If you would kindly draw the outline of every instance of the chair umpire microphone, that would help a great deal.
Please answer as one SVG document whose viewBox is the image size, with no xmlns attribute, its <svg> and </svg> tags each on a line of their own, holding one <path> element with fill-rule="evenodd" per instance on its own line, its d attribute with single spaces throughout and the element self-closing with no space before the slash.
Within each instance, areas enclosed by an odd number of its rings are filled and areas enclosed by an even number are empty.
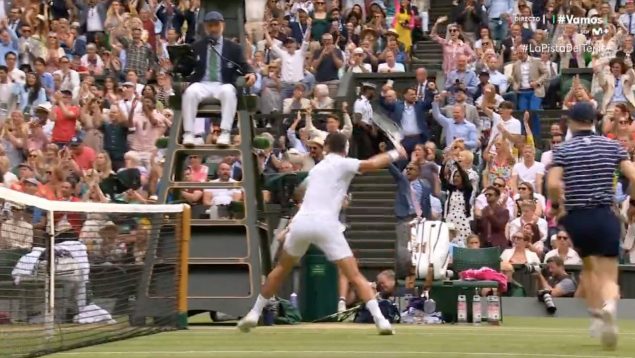
<svg viewBox="0 0 635 358">
<path fill-rule="evenodd" d="M 192 74 L 186 78 L 186 82 L 190 83 L 183 95 L 182 102 L 183 128 L 183 145 L 187 146 L 204 145 L 205 122 L 204 118 L 197 118 L 198 107 L 201 102 L 211 99 L 215 99 L 221 102 L 221 133 L 217 141 L 217 145 L 228 146 L 231 142 L 231 132 L 237 109 L 238 98 L 235 84 L 240 76 L 244 76 L 246 88 L 252 86 L 256 80 L 256 76 L 252 68 L 246 61 L 242 47 L 238 44 L 223 37 L 223 33 L 225 24 L 223 15 L 215 11 L 211 11 L 205 15 L 204 21 L 207 37 L 192 43 L 192 50 L 197 61 Z"/>
</svg>

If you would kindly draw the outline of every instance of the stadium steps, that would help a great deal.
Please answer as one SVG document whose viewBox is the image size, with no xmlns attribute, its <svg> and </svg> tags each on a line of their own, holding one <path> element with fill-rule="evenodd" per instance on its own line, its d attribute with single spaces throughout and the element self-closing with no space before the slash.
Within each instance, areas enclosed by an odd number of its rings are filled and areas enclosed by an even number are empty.
<svg viewBox="0 0 635 358">
<path fill-rule="evenodd" d="M 412 53 L 412 61 L 410 67 L 411 71 L 424 66 L 430 74 L 433 71 L 441 71 L 442 67 L 442 49 L 440 45 L 426 37 L 426 39 L 413 44 Z M 433 25 L 440 16 L 448 16 L 451 12 L 453 7 L 449 0 L 430 0 L 429 21 L 429 30 L 431 30 Z M 440 26 L 439 31 L 444 30 L 445 24 Z"/>
<path fill-rule="evenodd" d="M 386 170 L 356 176 L 350 187 L 352 198 L 350 205 L 345 211 L 347 227 L 346 236 L 352 249 L 359 261 L 362 270 L 369 278 L 380 270 L 394 267 L 395 225 L 396 221 L 394 214 L 394 198 L 396 186 L 392 177 Z"/>
</svg>

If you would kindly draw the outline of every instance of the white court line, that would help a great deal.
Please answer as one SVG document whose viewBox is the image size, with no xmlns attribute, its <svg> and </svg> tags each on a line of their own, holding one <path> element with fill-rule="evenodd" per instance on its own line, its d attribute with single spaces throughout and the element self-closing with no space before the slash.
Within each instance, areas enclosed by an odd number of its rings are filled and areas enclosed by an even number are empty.
<svg viewBox="0 0 635 358">
<path fill-rule="evenodd" d="M 287 350 L 263 351 L 251 351 L 247 350 L 237 351 L 216 351 L 208 350 L 206 351 L 137 351 L 109 351 L 111 352 L 99 351 L 67 352 L 57 353 L 60 355 L 85 355 L 89 354 L 96 355 L 146 355 L 150 354 L 157 355 L 179 355 L 202 354 L 206 356 L 212 356 L 232 354 L 255 354 L 262 355 L 295 354 L 316 354 L 320 355 L 329 354 L 334 354 L 384 356 L 395 356 L 431 354 L 438 356 L 487 356 L 520 357 L 570 358 L 635 358 L 631 356 L 580 355 L 568 354 L 515 353 L 495 352 L 459 352 L 437 351 L 403 351 L 399 352 L 389 351 L 322 351 L 301 350 L 293 351 Z"/>
<path fill-rule="evenodd" d="M 397 329 L 397 334 L 400 336 L 456 336 L 457 333 L 448 331 L 443 332 L 437 331 L 428 331 L 422 330 L 418 331 L 412 330 L 405 331 Z M 585 334 L 588 334 L 588 330 L 584 330 L 579 333 L 568 331 L 558 332 L 557 336 L 567 338 L 577 338 L 586 337 Z M 493 331 L 490 330 L 486 333 L 491 336 L 500 337 L 518 337 L 519 332 Z M 213 336 L 213 330 L 203 331 L 204 330 L 192 331 L 194 332 L 180 331 L 178 332 L 190 336 L 206 336 L 212 338 Z M 300 335 L 313 334 L 316 332 L 297 330 L 293 331 L 289 330 L 276 332 L 287 335 Z M 535 337 L 552 337 L 555 332 L 534 332 L 526 331 Z M 468 331 L 459 333 L 463 336 L 482 336 L 484 332 L 474 331 Z M 630 341 L 635 339 L 635 333 L 624 333 L 620 332 L 620 338 L 622 338 Z M 259 332 L 272 332 L 272 330 L 268 330 L 260 329 Z M 231 333 L 228 329 L 225 333 Z M 235 333 L 239 334 L 238 329 Z"/>
<path fill-rule="evenodd" d="M 477 332 L 482 333 L 485 329 L 488 333 L 508 333 L 510 332 L 535 334 L 537 327 L 521 327 L 491 326 L 484 324 L 481 326 L 461 326 L 445 324 L 443 325 L 407 325 L 395 326 L 398 334 L 406 333 L 410 334 L 427 333 L 433 334 L 438 333 L 456 333 L 456 331 Z M 311 330 L 319 330 L 325 328 L 318 325 L 273 326 L 269 327 L 258 327 L 258 331 L 275 331 L 287 333 L 315 333 Z M 230 331 L 237 330 L 235 326 L 210 327 L 198 326 L 189 326 L 187 330 L 180 330 L 167 333 L 196 334 L 208 334 L 214 331 Z M 588 333 L 588 327 L 577 329 L 544 328 L 540 327 L 538 334 L 555 333 L 562 333 L 566 334 L 579 333 Z M 330 326 L 327 329 L 364 330 L 375 330 L 375 325 L 354 324 L 340 327 Z M 630 336 L 635 335 L 635 332 L 626 332 L 620 331 L 620 336 Z"/>
</svg>

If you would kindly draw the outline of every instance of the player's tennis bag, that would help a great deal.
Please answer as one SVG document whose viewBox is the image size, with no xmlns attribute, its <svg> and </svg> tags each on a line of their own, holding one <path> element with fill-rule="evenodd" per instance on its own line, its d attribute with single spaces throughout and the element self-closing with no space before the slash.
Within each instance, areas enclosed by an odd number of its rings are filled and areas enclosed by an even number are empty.
<svg viewBox="0 0 635 358">
<path fill-rule="evenodd" d="M 422 220 L 414 223 L 411 232 L 411 239 L 408 245 L 408 248 L 411 254 L 412 264 L 415 269 L 415 276 L 420 279 L 425 279 L 432 263 L 433 277 L 434 280 L 445 279 L 447 270 L 450 246 L 450 239 L 449 234 L 450 228 L 447 223 L 440 221 L 432 221 Z"/>
<path fill-rule="evenodd" d="M 277 314 L 274 320 L 275 325 L 290 324 L 297 324 L 301 322 L 302 318 L 299 310 L 291 304 L 288 300 L 281 298 L 277 298 Z"/>
<path fill-rule="evenodd" d="M 386 299 L 378 299 L 378 304 L 383 316 L 391 323 L 399 323 L 401 318 L 399 310 L 396 304 L 390 300 Z M 371 314 L 364 304 L 362 305 L 355 315 L 354 322 L 357 323 L 374 323 L 374 320 Z"/>
</svg>

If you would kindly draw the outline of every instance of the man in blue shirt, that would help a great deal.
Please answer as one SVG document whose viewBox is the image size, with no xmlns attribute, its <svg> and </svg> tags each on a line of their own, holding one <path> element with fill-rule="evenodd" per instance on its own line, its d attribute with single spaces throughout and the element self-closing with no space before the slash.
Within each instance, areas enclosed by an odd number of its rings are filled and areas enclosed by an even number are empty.
<svg viewBox="0 0 635 358">
<path fill-rule="evenodd" d="M 489 27 L 493 38 L 498 41 L 501 41 L 507 37 L 507 33 L 509 29 L 509 16 L 513 13 L 514 7 L 514 0 L 486 0 L 484 4 L 487 10 L 487 16 L 489 20 Z"/>
<path fill-rule="evenodd" d="M 466 148 L 473 151 L 479 146 L 477 130 L 475 125 L 465 120 L 465 114 L 463 106 L 457 105 L 453 108 L 452 115 L 453 118 L 448 118 L 440 112 L 439 106 L 443 99 L 440 95 L 437 95 L 432 105 L 432 110 L 433 118 L 443 127 L 445 134 L 445 144 L 449 145 L 457 139 L 463 139 Z"/>
<path fill-rule="evenodd" d="M 464 55 L 460 55 L 457 60 L 456 64 L 456 68 L 448 73 L 444 86 L 445 90 L 450 92 L 452 94 L 448 99 L 449 104 L 454 104 L 455 100 L 454 95 L 459 89 L 465 91 L 469 98 L 471 99 L 477 91 L 479 83 L 478 77 L 474 71 L 467 69 L 468 58 Z"/>
<path fill-rule="evenodd" d="M 18 38 L 15 32 L 9 27 L 7 22 L 7 18 L 0 19 L 0 65 L 6 66 L 5 55 L 9 52 L 14 52 L 17 56 L 18 52 Z"/>
</svg>

